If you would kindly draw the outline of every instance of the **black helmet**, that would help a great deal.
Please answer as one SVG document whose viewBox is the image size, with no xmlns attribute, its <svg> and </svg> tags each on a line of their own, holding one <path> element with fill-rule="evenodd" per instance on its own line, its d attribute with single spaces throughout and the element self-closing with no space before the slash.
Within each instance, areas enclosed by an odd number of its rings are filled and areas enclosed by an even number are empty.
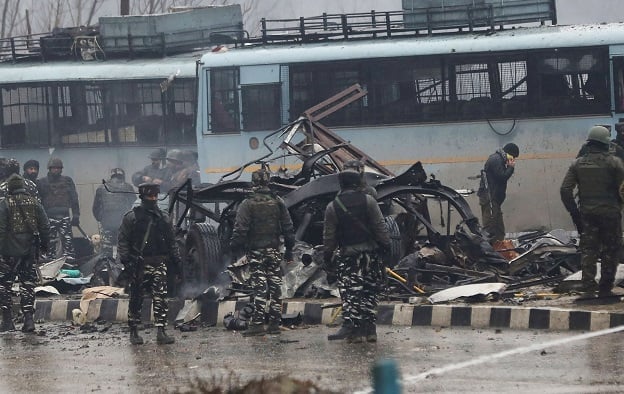
<svg viewBox="0 0 624 394">
<path fill-rule="evenodd" d="M 7 175 L 14 174 L 19 174 L 20 172 L 20 165 L 18 161 L 14 158 L 9 158 L 6 164 L 6 173 Z"/>
<path fill-rule="evenodd" d="M 7 185 L 8 191 L 11 192 L 16 191 L 14 190 L 24 189 L 25 187 L 24 179 L 19 175 L 17 174 L 13 174 L 8 178 Z"/>
<path fill-rule="evenodd" d="M 149 158 L 155 160 L 164 160 L 166 157 L 166 150 L 163 148 L 158 148 L 150 153 Z"/>
<path fill-rule="evenodd" d="M 48 169 L 53 168 L 63 168 L 63 163 L 61 159 L 57 157 L 51 157 L 47 165 Z"/>
<path fill-rule="evenodd" d="M 110 175 L 111 177 L 112 178 L 116 176 L 122 178 L 122 179 L 125 178 L 125 171 L 121 168 L 113 168 Z"/>
<path fill-rule="evenodd" d="M 255 171 L 252 173 L 252 182 L 254 186 L 264 186 L 268 185 L 270 180 L 270 176 L 269 172 L 264 169 L 260 169 Z"/>
<path fill-rule="evenodd" d="M 349 169 L 344 170 L 338 174 L 338 177 L 341 188 L 349 188 L 358 187 L 361 183 L 361 177 L 359 172 Z"/>
<path fill-rule="evenodd" d="M 143 183 L 138 186 L 139 196 L 141 198 L 145 196 L 152 195 L 158 195 L 160 191 L 160 185 L 153 183 Z"/>
<path fill-rule="evenodd" d="M 503 147 L 503 151 L 508 154 L 516 158 L 519 156 L 519 148 L 516 144 L 512 143 L 508 143 Z"/>
</svg>

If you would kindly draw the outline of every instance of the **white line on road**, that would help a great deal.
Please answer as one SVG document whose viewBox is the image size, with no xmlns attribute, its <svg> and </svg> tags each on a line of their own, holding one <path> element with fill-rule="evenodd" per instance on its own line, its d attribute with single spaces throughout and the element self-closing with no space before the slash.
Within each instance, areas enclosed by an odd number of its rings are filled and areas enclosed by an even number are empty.
<svg viewBox="0 0 624 394">
<path fill-rule="evenodd" d="M 614 333 L 624 330 L 624 325 L 606 329 L 577 335 L 565 338 L 518 348 L 504 351 L 497 353 L 478 357 L 474 359 L 458 363 L 450 364 L 445 366 L 432 369 L 416 375 L 406 377 L 402 379 L 402 384 L 407 384 L 422 380 L 435 375 L 440 375 L 452 371 L 475 365 L 486 363 L 498 359 L 514 355 L 527 353 L 532 351 L 539 350 L 544 348 L 562 345 L 573 342 Z M 368 394 L 373 392 L 373 389 L 369 387 L 362 390 L 354 392 L 354 394 Z"/>
</svg>

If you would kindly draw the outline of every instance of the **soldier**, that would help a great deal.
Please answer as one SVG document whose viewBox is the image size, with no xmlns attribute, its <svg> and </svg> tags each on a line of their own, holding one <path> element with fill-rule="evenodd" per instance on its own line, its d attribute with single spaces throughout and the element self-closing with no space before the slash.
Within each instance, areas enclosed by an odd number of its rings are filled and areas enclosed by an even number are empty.
<svg viewBox="0 0 624 394">
<path fill-rule="evenodd" d="M 118 252 L 126 277 L 130 278 L 129 290 L 130 294 L 130 300 L 128 312 L 128 324 L 130 328 L 130 343 L 135 344 L 143 344 L 143 339 L 138 333 L 138 326 L 141 322 L 141 314 L 144 290 L 151 291 L 152 295 L 154 320 L 157 328 L 157 344 L 169 344 L 174 343 L 174 338 L 167 335 L 165 329 L 167 322 L 168 304 L 166 299 L 167 293 L 167 262 L 176 269 L 178 275 L 181 271 L 181 259 L 176 243 L 170 218 L 158 208 L 157 201 L 159 190 L 159 185 L 146 183 L 139 186 L 139 196 L 141 200 L 141 205 L 132 209 L 124 216 L 119 230 L 118 247 Z"/>
<path fill-rule="evenodd" d="M 293 261 L 292 250 L 295 240 L 292 220 L 283 200 L 271 192 L 268 186 L 270 177 L 268 171 L 261 169 L 252 173 L 252 183 L 254 187 L 254 192 L 242 202 L 237 211 L 230 247 L 234 251 L 244 250 L 250 269 L 250 277 L 249 282 L 253 292 L 251 302 L 255 305 L 248 330 L 243 333 L 244 337 L 268 334 L 280 334 L 281 312 L 281 295 L 282 277 L 281 266 L 282 256 L 280 252 L 280 236 L 284 238 L 285 252 L 283 258 L 288 262 Z M 268 301 L 268 320 L 269 324 L 265 332 L 264 326 L 266 305 Z"/>
<path fill-rule="evenodd" d="M 14 174 L 19 175 L 20 168 L 20 164 L 17 160 L 13 158 L 9 159 L 0 158 L 0 197 L 4 197 L 8 194 L 8 190 L 7 181 L 10 176 Z M 25 189 L 28 194 L 35 197 L 40 200 L 38 188 L 34 181 L 28 179 L 24 179 Z"/>
<path fill-rule="evenodd" d="M 162 183 L 164 173 L 163 162 L 166 156 L 166 150 L 163 148 L 159 148 L 150 153 L 149 157 L 151 161 L 151 164 L 136 172 L 132 176 L 132 183 L 137 187 L 143 183 L 154 183 L 158 184 Z"/>
<path fill-rule="evenodd" d="M 111 170 L 110 181 L 105 185 L 99 187 L 96 191 L 92 209 L 93 214 L 95 218 L 100 224 L 101 228 L 100 230 L 102 254 L 113 259 L 114 254 L 113 250 L 117 243 L 118 230 L 124 214 L 130 210 L 136 198 L 132 185 L 125 182 L 125 172 L 120 168 L 115 168 Z"/>
<path fill-rule="evenodd" d="M 12 175 L 8 181 L 8 196 L 0 201 L 0 249 L 2 253 L 2 260 L 0 260 L 0 306 L 2 310 L 2 323 L 0 327 L 0 332 L 15 330 L 12 318 L 12 305 L 11 290 L 14 279 L 17 277 L 20 283 L 20 299 L 21 309 L 24 317 L 23 332 L 32 332 L 36 329 L 33 318 L 35 295 L 34 290 L 37 279 L 37 275 L 34 260 L 39 248 L 43 253 L 47 250 L 49 242 L 49 223 L 45 212 L 38 200 L 26 192 L 23 178 L 18 175 Z"/>
<path fill-rule="evenodd" d="M 513 143 L 508 143 L 501 149 L 490 155 L 485 164 L 481 174 L 481 180 L 477 195 L 478 195 L 482 213 L 483 228 L 489 234 L 491 243 L 503 240 L 506 235 L 501 206 L 506 198 L 506 193 L 508 180 L 514 174 L 516 158 L 519 156 L 519 149 L 517 145 Z"/>
<path fill-rule="evenodd" d="M 385 272 L 380 256 L 390 248 L 390 238 L 381 212 L 375 199 L 361 190 L 361 181 L 359 172 L 344 170 L 338 174 L 341 190 L 333 201 L 329 203 L 325 211 L 323 236 L 325 269 L 330 283 L 334 282 L 337 275 L 339 291 L 342 301 L 343 325 L 337 333 L 328 336 L 329 340 L 343 339 L 355 343 L 365 341 L 376 342 L 376 309 L 380 287 L 384 280 Z"/>
<path fill-rule="evenodd" d="M 360 176 L 361 181 L 360 190 L 372 196 L 373 198 L 377 199 L 377 192 L 375 188 L 367 184 L 367 183 L 364 177 L 365 173 L 365 167 L 363 163 L 359 160 L 350 160 L 345 162 L 343 166 L 343 170 L 352 170 L 358 172 Z"/>
<path fill-rule="evenodd" d="M 182 151 L 178 149 L 172 149 L 167 154 L 166 160 L 167 164 L 164 170 L 163 181 L 161 185 L 161 190 L 164 192 L 168 192 L 172 189 L 181 186 L 188 178 L 185 168 L 184 160 L 187 159 L 187 155 Z"/>
<path fill-rule="evenodd" d="M 615 124 L 616 136 L 611 142 L 618 145 L 619 147 L 624 149 L 624 124 L 623 122 L 619 122 Z M 620 158 L 622 158 L 621 155 Z"/>
<path fill-rule="evenodd" d="M 594 126 L 589 131 L 587 141 L 588 153 L 574 161 L 566 173 L 560 189 L 561 199 L 581 234 L 580 243 L 583 290 L 587 292 L 599 291 L 599 296 L 609 295 L 613 287 L 618 264 L 619 251 L 622 245 L 621 211 L 622 207 L 622 190 L 624 179 L 624 163 L 609 152 L 610 136 L 609 130 L 602 126 Z M 601 258 L 601 275 L 599 283 L 595 282 L 597 258 Z M 577 207 L 573 192 L 576 187 L 578 191 L 579 202 Z"/>
<path fill-rule="evenodd" d="M 73 179 L 70 177 L 61 175 L 63 168 L 63 163 L 61 159 L 56 157 L 51 157 L 48 163 L 48 172 L 47 176 L 39 180 L 39 188 L 41 196 L 41 200 L 50 221 L 50 234 L 54 248 L 59 242 L 59 237 L 62 245 L 62 250 L 61 254 L 72 260 L 75 258 L 75 254 L 73 242 L 72 226 L 79 226 L 80 211 L 77 192 Z M 51 251 L 56 258 L 61 256 L 54 251 Z M 70 208 L 72 216 L 70 220 Z"/>
<path fill-rule="evenodd" d="M 36 183 L 38 176 L 40 167 L 40 163 L 36 160 L 31 159 L 24 163 L 23 168 L 23 174 L 24 178 Z"/>
</svg>

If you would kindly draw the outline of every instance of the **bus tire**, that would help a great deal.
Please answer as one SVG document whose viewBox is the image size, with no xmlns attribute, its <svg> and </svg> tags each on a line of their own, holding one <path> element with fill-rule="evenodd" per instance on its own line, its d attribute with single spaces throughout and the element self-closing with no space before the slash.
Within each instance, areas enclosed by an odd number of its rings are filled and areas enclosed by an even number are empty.
<svg viewBox="0 0 624 394">
<path fill-rule="evenodd" d="M 197 283 L 208 285 L 216 279 L 223 267 L 222 248 L 216 229 L 211 224 L 203 223 L 195 223 L 190 226 L 187 235 L 185 245 L 185 257 L 184 278 L 186 282 Z"/>
<path fill-rule="evenodd" d="M 390 249 L 389 253 L 386 253 L 382 258 L 386 266 L 391 268 L 395 266 L 398 262 L 402 256 L 402 245 L 401 234 L 399 226 L 394 217 L 390 216 L 386 216 L 384 219 L 386 227 L 388 231 L 391 243 L 390 244 Z"/>
</svg>

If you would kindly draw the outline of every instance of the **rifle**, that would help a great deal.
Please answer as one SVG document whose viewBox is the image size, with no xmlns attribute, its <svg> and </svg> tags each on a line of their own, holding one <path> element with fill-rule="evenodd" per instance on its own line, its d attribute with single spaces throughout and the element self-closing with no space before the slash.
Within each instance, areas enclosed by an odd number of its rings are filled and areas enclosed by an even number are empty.
<svg viewBox="0 0 624 394">
<path fill-rule="evenodd" d="M 149 237 L 153 224 L 153 220 L 151 217 L 144 235 L 140 248 L 134 243 L 131 244 L 132 249 L 137 253 L 131 255 L 131 261 L 128 261 L 128 266 L 124 265 L 124 269 L 120 274 L 118 278 L 118 283 L 124 287 L 141 286 L 141 284 L 144 272 L 144 263 L 143 250 Z"/>
<path fill-rule="evenodd" d="M 493 216 L 493 208 L 491 191 L 490 189 L 486 171 L 484 170 L 486 169 L 482 169 L 481 172 L 481 176 L 483 180 L 484 184 L 484 187 L 487 193 L 488 198 L 488 202 L 490 211 L 490 215 Z"/>
</svg>

